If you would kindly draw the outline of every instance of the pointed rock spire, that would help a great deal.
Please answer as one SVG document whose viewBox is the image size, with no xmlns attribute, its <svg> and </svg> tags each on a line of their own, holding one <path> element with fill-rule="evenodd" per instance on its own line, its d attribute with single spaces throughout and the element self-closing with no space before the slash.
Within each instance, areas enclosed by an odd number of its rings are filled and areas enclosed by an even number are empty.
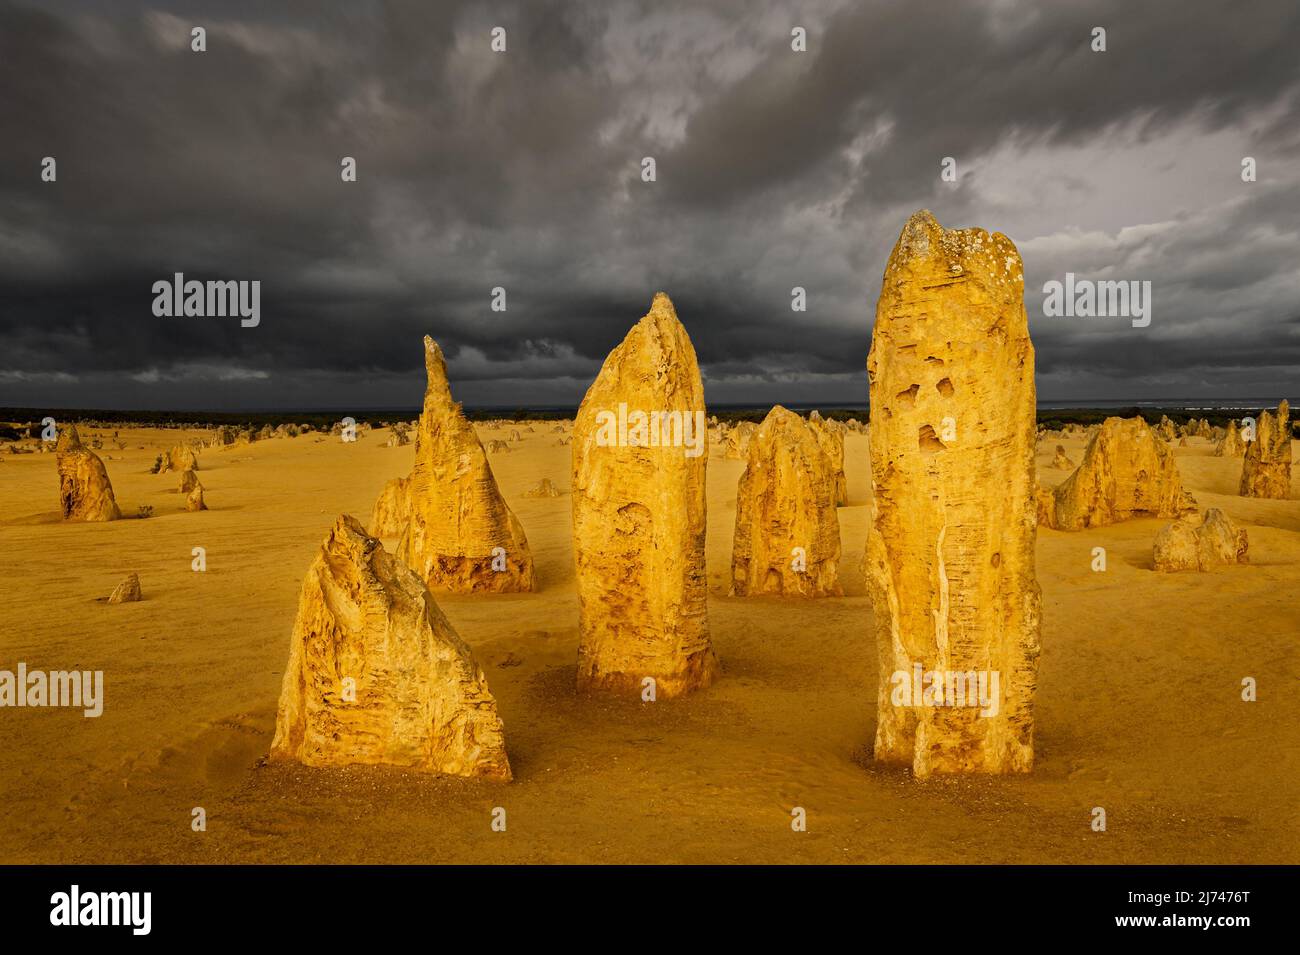
<svg viewBox="0 0 1300 955">
<path fill-rule="evenodd" d="M 525 592 L 535 589 L 534 564 L 523 529 L 502 497 L 477 434 L 451 396 L 443 353 L 432 337 L 423 338 L 428 382 L 416 437 L 415 464 L 408 485 L 410 516 L 398 547 L 398 554 L 434 591 L 466 592 Z"/>
</svg>

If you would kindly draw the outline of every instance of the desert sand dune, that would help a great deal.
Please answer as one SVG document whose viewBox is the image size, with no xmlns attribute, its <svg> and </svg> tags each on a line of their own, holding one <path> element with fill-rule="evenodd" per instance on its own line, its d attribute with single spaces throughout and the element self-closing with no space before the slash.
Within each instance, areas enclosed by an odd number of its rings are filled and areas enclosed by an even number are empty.
<svg viewBox="0 0 1300 955">
<path fill-rule="evenodd" d="M 1035 570 L 1043 592 L 1042 654 L 1036 698 L 1034 770 L 1018 778 L 914 778 L 871 762 L 877 681 L 872 614 L 859 567 L 871 501 L 866 435 L 844 436 L 849 505 L 839 509 L 844 597 L 818 600 L 728 597 L 736 490 L 744 462 L 709 451 L 707 564 L 710 631 L 723 670 L 712 688 L 658 703 L 580 696 L 575 690 L 578 631 L 570 498 L 528 498 L 541 475 L 567 487 L 571 456 L 548 425 L 477 427 L 482 442 L 522 437 L 491 463 L 502 494 L 527 531 L 537 571 L 537 594 L 439 595 L 438 604 L 484 668 L 504 725 L 514 783 L 474 782 L 384 768 L 318 769 L 266 761 L 303 575 L 340 513 L 366 515 L 387 481 L 412 471 L 414 446 L 390 447 L 381 428 L 351 443 L 309 435 L 204 453 L 201 474 L 211 510 L 186 514 L 173 476 L 148 473 L 158 453 L 205 432 L 123 428 L 127 448 L 104 453 L 124 520 L 95 524 L 60 522 L 53 455 L 12 455 L 0 465 L 0 572 L 5 606 L 0 665 L 104 670 L 106 702 L 98 720 L 64 709 L 8 709 L 0 723 L 0 862 L 79 862 L 1300 862 L 1300 820 L 1293 796 L 1300 760 L 1296 635 L 1300 630 L 1300 487 L 1285 501 L 1238 496 L 1241 459 L 1213 457 L 1214 442 L 1196 436 L 1174 451 L 1187 490 L 1250 533 L 1250 563 L 1203 574 L 1160 574 L 1153 569 L 1152 540 L 1168 520 L 1142 519 L 1076 532 L 1039 529 Z M 1037 441 L 1037 481 L 1050 488 L 1069 475 L 1050 466 L 1058 443 L 1080 461 L 1087 439 L 1076 434 Z M 145 584 L 143 601 L 108 607 L 102 598 L 132 572 Z M 1259 680 L 1259 701 L 1240 701 L 1243 676 Z M 1093 806 L 1107 808 L 1108 832 L 1088 829 Z M 493 806 L 508 809 L 508 832 L 490 831 Z M 808 832 L 791 832 L 790 809 L 808 811 Z M 206 548 L 207 572 L 191 570 L 194 547 Z M 192 808 L 207 813 L 207 832 L 191 831 Z M 1095 546 L 1107 551 L 1106 572 L 1090 569 Z"/>
</svg>

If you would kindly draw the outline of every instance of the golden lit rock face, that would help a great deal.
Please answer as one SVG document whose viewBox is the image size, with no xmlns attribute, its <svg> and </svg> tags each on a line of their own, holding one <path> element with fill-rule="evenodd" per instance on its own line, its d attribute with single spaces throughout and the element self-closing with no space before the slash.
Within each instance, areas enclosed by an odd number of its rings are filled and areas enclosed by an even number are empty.
<svg viewBox="0 0 1300 955">
<path fill-rule="evenodd" d="M 296 760 L 311 766 L 385 764 L 419 771 L 507 780 L 511 778 L 501 722 L 483 672 L 417 575 L 390 554 L 350 515 L 338 519 L 309 569 L 302 588 L 279 705 L 270 757 Z"/>
<path fill-rule="evenodd" d="M 451 396 L 443 355 L 435 342 L 426 335 L 424 341 L 428 385 L 416 437 L 415 465 L 409 480 L 410 518 L 398 547 L 398 556 L 420 576 L 432 590 L 461 593 L 484 592 L 526 592 L 535 589 L 534 565 L 524 531 L 500 493 L 483 448 L 475 432 Z"/>
<path fill-rule="evenodd" d="M 709 686 L 718 670 L 707 623 L 705 558 L 707 431 L 704 420 L 704 395 L 694 349 L 667 296 L 658 292 L 649 311 L 610 354 L 583 400 L 574 424 L 572 501 L 577 582 L 580 606 L 579 688 L 641 693 L 646 676 L 654 679 L 657 699 Z M 644 419 L 652 414 L 659 423 L 654 442 Z M 672 443 L 674 421 L 679 442 Z"/>
<path fill-rule="evenodd" d="M 208 510 L 207 506 L 204 499 L 204 490 L 201 483 L 196 482 L 187 496 L 186 501 L 186 512 L 196 512 Z"/>
<path fill-rule="evenodd" d="M 732 596 L 767 594 L 810 597 L 843 595 L 837 577 L 840 554 L 840 532 L 835 499 L 836 484 L 833 463 L 822 448 L 812 424 L 779 405 L 773 408 L 750 440 L 747 465 L 739 480 L 732 564 Z"/>
<path fill-rule="evenodd" d="M 1213 456 L 1224 457 L 1243 457 L 1245 452 L 1245 444 L 1242 440 L 1240 432 L 1237 425 L 1237 421 L 1234 419 L 1229 421 L 1228 427 L 1223 437 L 1216 446 Z"/>
<path fill-rule="evenodd" d="M 180 472 L 198 470 L 199 466 L 197 456 L 192 448 L 182 443 L 175 446 L 163 454 L 158 473 L 164 473 L 171 470 L 182 471 Z"/>
<path fill-rule="evenodd" d="M 60 480 L 60 500 L 61 512 L 64 519 L 91 522 L 117 521 L 121 516 L 105 466 L 96 454 L 83 446 L 75 425 L 69 425 L 59 435 L 56 445 L 56 465 Z"/>
<path fill-rule="evenodd" d="M 132 573 L 117 586 L 107 600 L 107 604 L 114 605 L 131 602 L 138 602 L 142 600 L 142 590 L 138 574 Z"/>
<path fill-rule="evenodd" d="M 1140 417 L 1127 419 L 1107 418 L 1090 440 L 1079 468 L 1054 490 L 1054 505 L 1045 516 L 1050 519 L 1047 526 L 1062 530 L 1075 530 L 1113 524 L 1139 517 L 1178 517 L 1195 509 L 1196 501 L 1184 490 L 1174 455 L 1151 427 Z"/>
<path fill-rule="evenodd" d="M 561 492 L 557 489 L 549 478 L 543 478 L 539 483 L 529 490 L 525 492 L 523 496 L 529 498 L 553 498 L 561 496 Z"/>
<path fill-rule="evenodd" d="M 371 534 L 376 537 L 387 538 L 400 538 L 409 523 L 411 510 L 410 478 L 392 478 L 386 483 L 374 506 L 368 527 Z"/>
<path fill-rule="evenodd" d="M 907 222 L 885 270 L 868 361 L 871 414 L 869 429 L 874 502 L 864 563 L 874 610 L 880 675 L 875 755 L 880 760 L 910 764 L 915 774 L 1029 771 L 1033 762 L 1033 703 L 1039 651 L 1040 591 L 1035 575 L 1036 507 L 1034 461 L 1036 443 L 1034 357 L 1023 300 L 1022 263 L 1010 239 L 978 229 L 946 230 L 924 210 Z M 915 685 L 932 686 L 925 673 L 939 673 L 939 695 L 909 692 Z M 971 704 L 982 673 L 991 705 Z M 961 676 L 961 692 L 944 675 Z"/>
<path fill-rule="evenodd" d="M 808 421 L 816 438 L 831 463 L 834 495 L 834 504 L 844 505 L 848 503 L 846 475 L 844 469 L 844 439 L 842 431 L 833 423 L 821 417 L 819 413 L 815 411 L 810 414 Z"/>
<path fill-rule="evenodd" d="M 1208 571 L 1217 566 L 1247 562 L 1248 540 L 1246 531 L 1238 529 L 1220 509 L 1209 507 L 1199 525 L 1189 518 L 1181 519 L 1161 530 L 1154 540 L 1153 554 L 1156 570 L 1166 572 L 1189 571 Z"/>
<path fill-rule="evenodd" d="M 744 421 L 738 423 L 726 433 L 724 447 L 724 458 L 734 460 L 742 460 L 747 458 L 749 443 L 756 428 L 752 422 Z"/>
<path fill-rule="evenodd" d="M 1288 401 L 1282 400 L 1276 415 L 1267 411 L 1262 412 L 1256 424 L 1255 440 L 1246 443 L 1239 493 L 1244 496 L 1275 499 L 1287 499 L 1290 495 L 1292 452 L 1291 443 L 1291 429 Z"/>
</svg>

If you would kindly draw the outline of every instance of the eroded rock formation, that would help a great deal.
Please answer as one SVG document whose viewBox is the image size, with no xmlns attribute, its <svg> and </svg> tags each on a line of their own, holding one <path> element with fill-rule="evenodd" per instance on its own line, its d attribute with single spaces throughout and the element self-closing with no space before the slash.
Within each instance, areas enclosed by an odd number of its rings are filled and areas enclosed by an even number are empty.
<svg viewBox="0 0 1300 955">
<path fill-rule="evenodd" d="M 96 522 L 119 520 L 121 516 L 105 466 L 96 454 L 82 445 L 75 425 L 69 425 L 60 432 L 56 445 L 56 465 L 60 480 L 60 501 L 63 519 Z"/>
<path fill-rule="evenodd" d="M 561 496 L 560 492 L 549 478 L 544 478 L 535 486 L 524 493 L 523 497 L 534 498 L 553 498 Z"/>
<path fill-rule="evenodd" d="M 1113 417 L 1107 419 L 1089 442 L 1080 467 L 1055 490 L 1048 526 L 1062 530 L 1075 530 L 1112 524 L 1139 517 L 1176 518 L 1195 509 L 1195 500 L 1183 488 L 1174 454 L 1147 423 L 1139 417 L 1127 419 Z"/>
<path fill-rule="evenodd" d="M 1167 572 L 1186 571 L 1208 571 L 1219 565 L 1247 562 L 1248 538 L 1245 530 L 1238 529 L 1219 508 L 1208 508 L 1199 524 L 1188 518 L 1183 518 L 1163 528 L 1156 537 L 1152 548 L 1156 570 Z"/>
<path fill-rule="evenodd" d="M 703 390 L 694 349 L 666 294 L 657 293 L 649 311 L 610 354 L 584 398 L 574 424 L 572 497 L 577 580 L 580 604 L 579 688 L 641 693 L 644 678 L 654 678 L 656 698 L 672 697 L 710 684 L 718 670 L 707 623 L 705 554 L 707 433 Z"/>
<path fill-rule="evenodd" d="M 427 335 L 424 340 L 428 384 L 416 437 L 415 466 L 409 479 L 410 517 L 398 547 L 398 556 L 420 576 L 431 589 L 455 592 L 528 592 L 535 588 L 534 565 L 524 531 L 500 493 L 478 436 L 451 396 L 443 354 L 436 343 Z"/>
<path fill-rule="evenodd" d="M 750 440 L 747 465 L 739 480 L 733 549 L 731 593 L 737 597 L 764 594 L 811 597 L 843 595 L 837 577 L 841 550 L 834 465 L 819 441 L 812 423 L 778 405 L 773 408 Z"/>
<path fill-rule="evenodd" d="M 173 470 L 183 472 L 188 470 L 194 471 L 199 469 L 197 454 L 188 445 L 181 443 L 163 453 L 158 473 L 163 473 Z"/>
<path fill-rule="evenodd" d="M 398 477 L 390 480 L 385 484 L 373 508 L 368 527 L 373 536 L 383 538 L 400 538 L 409 522 L 411 510 L 410 479 Z"/>
<path fill-rule="evenodd" d="M 118 585 L 107 599 L 107 604 L 116 605 L 129 602 L 137 602 L 142 600 L 142 590 L 138 574 L 132 573 Z"/>
<path fill-rule="evenodd" d="M 1287 499 L 1290 495 L 1292 454 L 1289 403 L 1283 399 L 1276 414 L 1266 411 L 1261 413 L 1256 424 L 1254 440 L 1246 443 L 1239 489 L 1240 495 L 1260 498 Z"/>
<path fill-rule="evenodd" d="M 868 364 L 870 383 L 870 453 L 875 493 L 865 564 L 874 611 L 880 675 L 875 753 L 879 760 L 909 764 L 918 777 L 937 772 L 1025 772 L 1033 764 L 1033 697 L 1036 686 L 1041 597 L 1035 574 L 1036 507 L 1034 465 L 1036 443 L 1034 357 L 1023 300 L 1022 262 L 1012 241 L 980 229 L 946 230 L 926 211 L 908 219 L 884 273 Z"/>
<path fill-rule="evenodd" d="M 836 423 L 822 418 L 816 410 L 809 415 L 809 422 L 817 439 L 831 464 L 834 484 L 834 501 L 837 506 L 848 504 L 847 483 L 844 468 L 844 440 L 843 433 Z"/>
<path fill-rule="evenodd" d="M 1235 419 L 1232 419 L 1214 451 L 1214 456 L 1223 457 L 1242 457 L 1245 452 L 1245 445 L 1243 441 Z"/>
<path fill-rule="evenodd" d="M 1057 444 L 1055 454 L 1052 463 L 1052 468 L 1063 470 L 1072 470 L 1075 466 L 1074 462 L 1067 456 L 1063 445 Z"/>
<path fill-rule="evenodd" d="M 386 764 L 419 771 L 507 780 L 511 778 L 501 721 L 481 668 L 418 576 L 391 555 L 350 515 L 338 519 L 309 569 L 301 591 L 271 749 L 271 758 L 294 759 L 312 766 Z"/>
<path fill-rule="evenodd" d="M 201 483 L 196 482 L 187 496 L 186 503 L 186 512 L 196 512 L 208 510 L 204 497 L 204 489 Z"/>
<path fill-rule="evenodd" d="M 742 460 L 747 458 L 749 442 L 756 428 L 754 422 L 742 421 L 727 430 L 724 439 L 724 455 L 725 459 Z"/>
</svg>

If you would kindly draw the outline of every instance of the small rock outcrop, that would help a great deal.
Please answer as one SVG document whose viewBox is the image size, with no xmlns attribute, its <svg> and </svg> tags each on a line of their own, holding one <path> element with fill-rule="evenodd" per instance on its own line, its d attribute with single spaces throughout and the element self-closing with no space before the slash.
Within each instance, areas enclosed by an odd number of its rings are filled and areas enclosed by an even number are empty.
<svg viewBox="0 0 1300 955">
<path fill-rule="evenodd" d="M 1107 419 L 1090 440 L 1079 468 L 1056 488 L 1048 526 L 1061 530 L 1075 530 L 1113 524 L 1139 517 L 1177 518 L 1195 509 L 1195 500 L 1184 490 L 1174 454 L 1149 425 L 1140 417 L 1125 419 L 1112 417 Z"/>
<path fill-rule="evenodd" d="M 428 384 L 415 441 L 415 465 L 409 479 L 410 517 L 398 546 L 398 557 L 419 574 L 432 591 L 464 592 L 529 592 L 535 588 L 534 563 L 523 528 L 502 497 L 478 435 L 451 396 L 444 357 L 438 345 L 427 335 L 424 340 Z"/>
<path fill-rule="evenodd" d="M 59 435 L 56 445 L 56 466 L 60 481 L 60 498 L 61 514 L 64 519 L 91 522 L 104 522 L 121 519 L 121 514 L 104 464 L 94 452 L 82 445 L 75 425 L 68 425 Z"/>
<path fill-rule="evenodd" d="M 1051 466 L 1056 469 L 1065 470 L 1073 470 L 1075 466 L 1074 462 L 1067 456 L 1063 445 L 1057 444 L 1055 454 Z"/>
<path fill-rule="evenodd" d="M 580 607 L 579 688 L 641 694 L 646 678 L 653 679 L 657 698 L 664 699 L 710 685 L 718 669 L 710 640 L 706 604 L 707 579 L 705 561 L 707 435 L 703 389 L 693 346 L 667 295 L 658 292 L 649 311 L 609 355 L 582 402 L 574 424 L 572 500 L 577 583 Z"/>
<path fill-rule="evenodd" d="M 529 498 L 555 498 L 561 496 L 561 492 L 557 489 L 549 478 L 543 478 L 536 486 L 525 492 L 523 496 Z"/>
<path fill-rule="evenodd" d="M 1243 496 L 1274 499 L 1287 499 L 1290 495 L 1292 454 L 1289 403 L 1283 399 L 1275 415 L 1267 410 L 1261 413 L 1256 424 L 1254 440 L 1246 443 L 1239 492 Z"/>
<path fill-rule="evenodd" d="M 727 431 L 724 438 L 724 459 L 743 460 L 747 458 L 749 442 L 757 426 L 753 422 L 743 421 L 738 423 Z"/>
<path fill-rule="evenodd" d="M 107 599 L 107 604 L 114 605 L 130 602 L 137 602 L 142 600 L 142 591 L 138 574 L 132 573 L 118 585 Z"/>
<path fill-rule="evenodd" d="M 503 780 L 511 779 L 502 724 L 482 670 L 417 575 L 393 556 L 350 515 L 338 519 L 309 569 L 301 591 L 271 749 L 272 759 L 293 759 L 311 766 L 385 764 L 418 771 Z"/>
<path fill-rule="evenodd" d="M 208 510 L 204 497 L 204 489 L 202 485 L 196 481 L 186 498 L 186 512 L 196 512 Z"/>
<path fill-rule="evenodd" d="M 158 473 L 164 473 L 168 471 L 177 471 L 181 472 L 198 470 L 199 466 L 197 455 L 188 445 L 181 443 L 163 453 Z"/>
<path fill-rule="evenodd" d="M 731 594 L 735 596 L 769 595 L 815 597 L 843 595 L 837 578 L 841 551 L 834 465 L 816 436 L 814 424 L 778 405 L 773 408 L 750 440 L 747 465 L 739 480 L 733 549 Z"/>
<path fill-rule="evenodd" d="M 1183 518 L 1163 528 L 1154 540 L 1153 553 L 1156 570 L 1164 572 L 1191 571 L 1208 571 L 1217 566 L 1247 562 L 1248 538 L 1245 530 L 1238 529 L 1219 508 L 1208 508 L 1199 524 L 1188 518 Z"/>
<path fill-rule="evenodd" d="M 1213 453 L 1217 457 L 1242 457 L 1245 452 L 1245 444 L 1242 440 L 1236 419 L 1231 419 L 1222 437 L 1217 444 Z"/>
</svg>

